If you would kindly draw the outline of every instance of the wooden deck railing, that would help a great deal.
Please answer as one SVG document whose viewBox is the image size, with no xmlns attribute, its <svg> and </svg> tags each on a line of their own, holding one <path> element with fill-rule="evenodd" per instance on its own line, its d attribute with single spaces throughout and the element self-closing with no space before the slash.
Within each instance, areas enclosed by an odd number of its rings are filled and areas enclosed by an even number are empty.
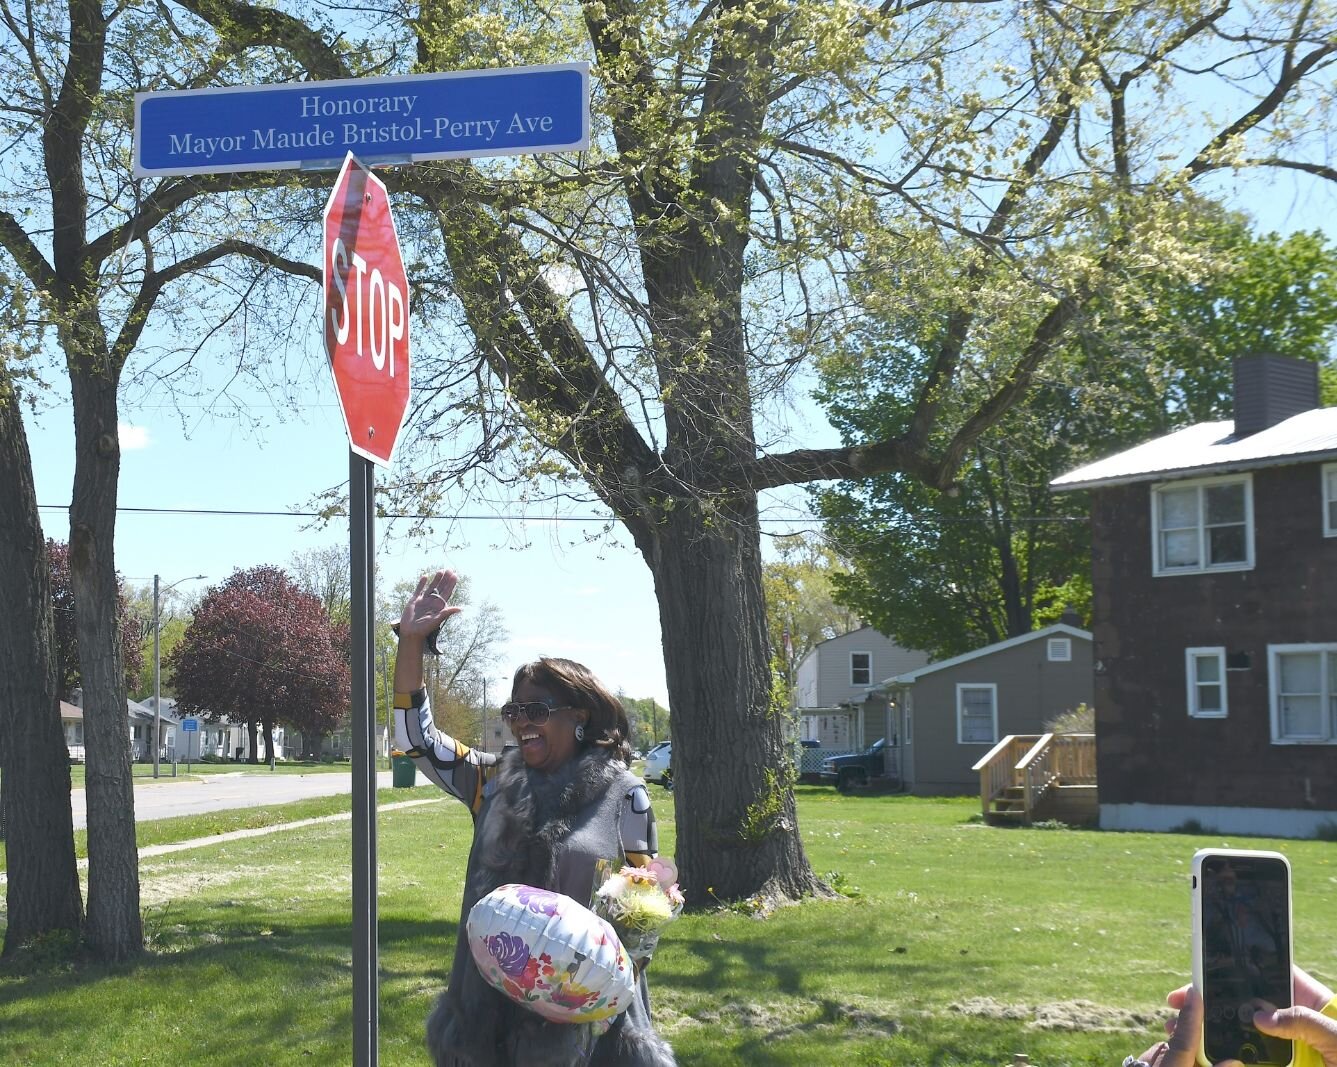
<svg viewBox="0 0 1337 1067">
<path fill-rule="evenodd" d="M 1022 806 L 1022 820 L 1029 825 L 1036 807 L 1054 785 L 1090 785 L 1096 782 L 1094 734 L 1061 734 L 1047 733 L 1042 735 L 1008 735 L 973 767 L 980 773 L 983 813 L 988 816 L 996 800 L 1012 789 L 1021 789 Z"/>
<path fill-rule="evenodd" d="M 987 816 L 991 810 L 994 799 L 1001 796 L 1009 789 L 1023 784 L 1017 769 L 1018 763 L 1035 742 L 1039 739 L 1040 735 L 1008 735 L 1001 740 L 971 768 L 980 773 L 981 797 L 983 813 Z"/>
</svg>

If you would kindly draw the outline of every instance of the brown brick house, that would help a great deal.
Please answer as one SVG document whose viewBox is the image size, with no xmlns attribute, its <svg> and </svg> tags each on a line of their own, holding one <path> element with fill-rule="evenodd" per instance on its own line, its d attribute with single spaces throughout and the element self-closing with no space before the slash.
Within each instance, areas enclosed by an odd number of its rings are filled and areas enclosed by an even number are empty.
<svg viewBox="0 0 1337 1067">
<path fill-rule="evenodd" d="M 1311 363 L 1266 355 L 1240 361 L 1235 368 L 1235 421 L 1194 425 L 1066 474 L 1052 482 L 1054 489 L 1091 491 L 1096 731 L 1101 826 L 1115 829 L 1169 829 L 1193 820 L 1222 833 L 1312 836 L 1326 823 L 1337 825 L 1337 408 L 1318 408 L 1317 367 Z"/>
</svg>

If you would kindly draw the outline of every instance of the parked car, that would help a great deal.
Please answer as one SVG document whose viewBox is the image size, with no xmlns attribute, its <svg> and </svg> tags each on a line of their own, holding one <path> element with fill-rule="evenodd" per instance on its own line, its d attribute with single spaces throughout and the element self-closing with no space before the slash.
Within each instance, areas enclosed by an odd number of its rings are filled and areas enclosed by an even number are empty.
<svg viewBox="0 0 1337 1067">
<path fill-rule="evenodd" d="M 666 787 L 671 787 L 672 774 L 671 769 L 671 741 L 663 741 L 655 745 L 646 753 L 643 768 L 643 776 L 647 782 L 656 782 Z"/>
<path fill-rule="evenodd" d="M 886 738 L 881 738 L 863 752 L 827 758 L 823 761 L 820 779 L 823 784 L 834 784 L 840 792 L 844 793 L 867 786 L 876 780 L 879 785 L 893 784 L 888 777 L 885 758 Z"/>
</svg>

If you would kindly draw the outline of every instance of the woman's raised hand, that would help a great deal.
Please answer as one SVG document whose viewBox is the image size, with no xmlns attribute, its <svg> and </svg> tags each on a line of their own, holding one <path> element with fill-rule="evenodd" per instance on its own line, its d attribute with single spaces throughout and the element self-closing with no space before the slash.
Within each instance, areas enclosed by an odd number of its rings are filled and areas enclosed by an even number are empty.
<svg viewBox="0 0 1337 1067">
<path fill-rule="evenodd" d="M 449 603 L 458 583 L 458 576 L 452 570 L 439 570 L 420 579 L 402 612 L 398 629 L 401 641 L 414 638 L 423 639 L 442 624 L 448 618 L 463 610 Z"/>
</svg>

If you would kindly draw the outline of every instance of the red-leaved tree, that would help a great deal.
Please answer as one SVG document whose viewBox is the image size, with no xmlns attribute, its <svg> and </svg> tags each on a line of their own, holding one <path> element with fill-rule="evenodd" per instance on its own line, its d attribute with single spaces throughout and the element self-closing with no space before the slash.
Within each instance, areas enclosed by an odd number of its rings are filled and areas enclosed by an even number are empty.
<svg viewBox="0 0 1337 1067">
<path fill-rule="evenodd" d="M 68 544 L 47 539 L 47 550 L 50 567 L 52 604 L 58 691 L 62 698 L 68 698 L 73 689 L 80 685 L 79 655 L 74 610 L 74 596 L 70 573 Z M 134 616 L 123 593 L 119 599 L 118 615 L 127 688 L 132 689 L 143 665 L 143 630 L 141 620 Z"/>
<path fill-rule="evenodd" d="M 258 761 L 257 726 L 264 734 L 267 758 L 272 756 L 274 726 L 281 723 L 312 737 L 333 731 L 347 709 L 351 684 L 347 649 L 318 599 L 301 591 L 287 573 L 278 567 L 262 566 L 235 572 L 227 581 L 207 591 L 181 641 L 169 656 L 179 710 L 215 722 L 245 723 L 248 729 L 250 762 Z"/>
</svg>

